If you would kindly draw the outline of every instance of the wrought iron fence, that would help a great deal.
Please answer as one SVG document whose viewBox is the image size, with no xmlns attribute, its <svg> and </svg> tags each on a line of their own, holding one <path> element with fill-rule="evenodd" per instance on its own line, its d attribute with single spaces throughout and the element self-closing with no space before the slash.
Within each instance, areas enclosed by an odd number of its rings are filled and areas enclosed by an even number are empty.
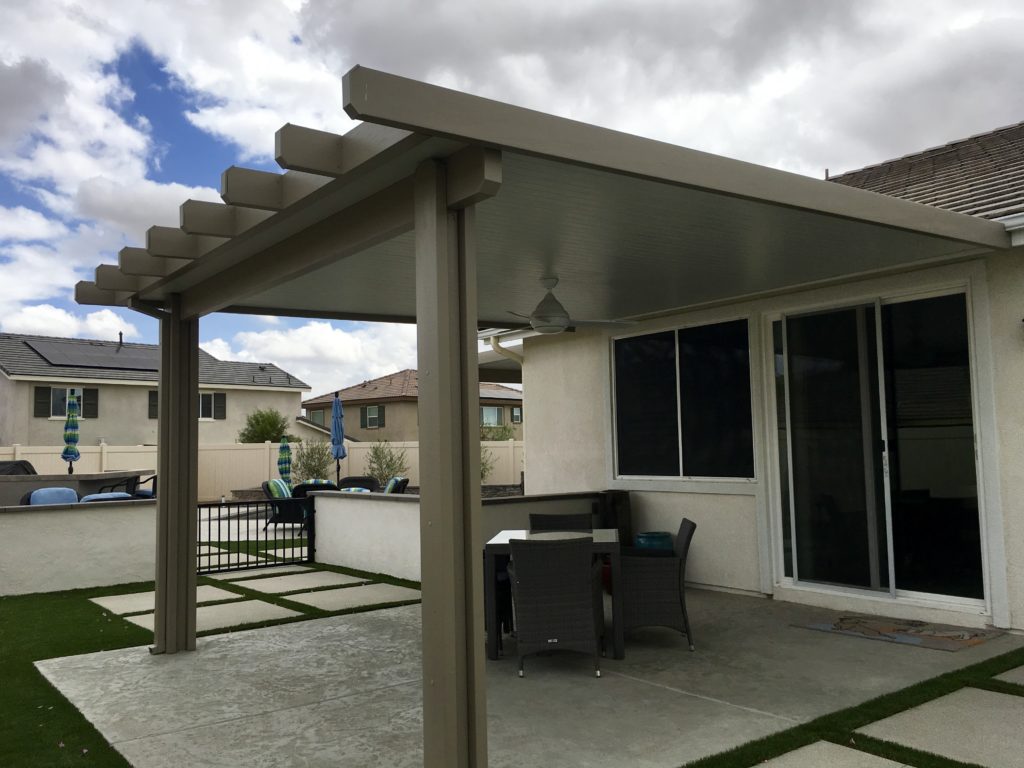
<svg viewBox="0 0 1024 768">
<path fill-rule="evenodd" d="M 312 498 L 269 501 L 238 501 L 200 505 L 198 524 L 198 573 L 239 570 L 307 562 L 313 562 L 315 550 L 315 518 Z"/>
</svg>

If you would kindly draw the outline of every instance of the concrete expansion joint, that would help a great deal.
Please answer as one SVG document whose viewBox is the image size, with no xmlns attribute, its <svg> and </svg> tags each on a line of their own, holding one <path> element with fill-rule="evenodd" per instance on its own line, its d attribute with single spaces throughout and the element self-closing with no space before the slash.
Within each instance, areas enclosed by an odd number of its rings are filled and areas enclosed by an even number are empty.
<svg viewBox="0 0 1024 768">
<path fill-rule="evenodd" d="M 653 687 L 669 691 L 697 699 L 730 707 L 751 713 L 785 721 L 794 724 L 802 724 L 803 720 L 733 703 L 728 701 L 695 693 L 682 689 L 614 671 L 608 670 L 607 674 L 616 676 Z"/>
</svg>

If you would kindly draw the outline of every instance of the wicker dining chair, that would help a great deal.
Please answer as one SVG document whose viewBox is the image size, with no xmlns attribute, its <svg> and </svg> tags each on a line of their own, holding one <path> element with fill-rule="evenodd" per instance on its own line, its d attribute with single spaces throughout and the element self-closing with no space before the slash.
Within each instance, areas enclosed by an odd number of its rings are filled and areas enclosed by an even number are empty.
<svg viewBox="0 0 1024 768">
<path fill-rule="evenodd" d="M 666 626 L 685 634 L 691 651 L 695 650 L 687 610 L 685 595 L 685 574 L 688 551 L 696 528 L 694 521 L 684 518 L 680 525 L 673 551 L 652 549 L 630 548 L 621 553 L 623 624 L 625 630 L 649 626 Z"/>
<path fill-rule="evenodd" d="M 538 531 L 556 531 L 589 532 L 593 531 L 593 515 L 589 513 L 556 513 L 552 514 L 540 513 L 530 513 L 529 518 L 531 532 Z"/>
<path fill-rule="evenodd" d="M 554 541 L 510 540 L 511 561 L 508 568 L 515 611 L 516 637 L 520 677 L 524 676 L 524 658 L 529 655 L 553 651 L 574 651 L 593 655 L 595 676 L 600 677 L 600 650 L 604 627 L 603 601 L 596 599 L 594 588 L 592 537 L 580 537 Z"/>
</svg>

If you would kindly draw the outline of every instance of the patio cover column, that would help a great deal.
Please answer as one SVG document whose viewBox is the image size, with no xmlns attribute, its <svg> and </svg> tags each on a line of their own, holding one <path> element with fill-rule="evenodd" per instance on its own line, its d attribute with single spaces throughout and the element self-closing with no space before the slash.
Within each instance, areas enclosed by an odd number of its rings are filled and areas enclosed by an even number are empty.
<svg viewBox="0 0 1024 768">
<path fill-rule="evenodd" d="M 194 650 L 196 643 L 196 565 L 198 438 L 198 318 L 182 319 L 180 295 L 170 296 L 165 314 L 160 320 L 160 346 L 158 462 L 156 593 L 153 653 L 173 653 L 184 650 Z"/>
<path fill-rule="evenodd" d="M 415 176 L 416 301 L 419 387 L 424 757 L 425 768 L 485 768 L 487 761 L 482 576 L 483 541 L 480 526 L 479 384 L 477 371 L 475 237 L 473 206 L 455 212 L 448 209 L 445 166 L 435 160 L 420 165 Z"/>
</svg>

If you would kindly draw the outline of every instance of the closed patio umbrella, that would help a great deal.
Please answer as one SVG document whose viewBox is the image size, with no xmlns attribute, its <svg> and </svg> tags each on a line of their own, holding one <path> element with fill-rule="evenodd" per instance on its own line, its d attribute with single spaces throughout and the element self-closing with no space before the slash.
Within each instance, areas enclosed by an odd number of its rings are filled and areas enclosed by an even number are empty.
<svg viewBox="0 0 1024 768">
<path fill-rule="evenodd" d="M 344 413 L 342 404 L 338 393 L 336 392 L 332 407 L 331 432 L 331 444 L 332 454 L 336 461 L 336 482 L 340 482 L 340 460 L 346 458 L 347 454 L 347 450 L 344 444 Z"/>
<path fill-rule="evenodd" d="M 79 413 L 77 398 L 70 395 L 67 404 L 64 431 L 64 442 L 65 446 L 61 454 L 61 459 L 68 462 L 68 475 L 73 474 L 73 463 L 80 459 L 80 453 L 77 447 L 79 440 L 78 411 Z"/>
<path fill-rule="evenodd" d="M 291 485 L 291 449 L 285 435 L 281 439 L 277 464 L 280 477 L 286 484 Z"/>
</svg>

